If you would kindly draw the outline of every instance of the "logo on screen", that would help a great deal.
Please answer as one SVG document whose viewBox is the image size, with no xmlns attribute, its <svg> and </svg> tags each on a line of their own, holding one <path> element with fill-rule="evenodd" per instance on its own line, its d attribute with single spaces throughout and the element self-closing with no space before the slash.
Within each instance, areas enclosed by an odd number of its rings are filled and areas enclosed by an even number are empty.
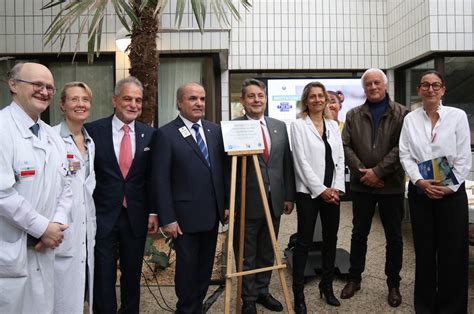
<svg viewBox="0 0 474 314">
<path fill-rule="evenodd" d="M 288 103 L 290 102 L 280 102 L 280 104 L 276 107 L 278 108 L 280 112 L 289 112 L 292 107 L 293 106 Z"/>
</svg>

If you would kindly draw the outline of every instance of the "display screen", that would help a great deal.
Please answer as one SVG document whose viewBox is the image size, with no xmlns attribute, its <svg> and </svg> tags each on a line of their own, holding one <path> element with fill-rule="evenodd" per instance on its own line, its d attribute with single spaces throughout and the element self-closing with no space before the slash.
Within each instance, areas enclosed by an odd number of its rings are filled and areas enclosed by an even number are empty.
<svg viewBox="0 0 474 314">
<path fill-rule="evenodd" d="M 288 124 L 296 119 L 301 107 L 300 102 L 302 92 L 306 84 L 315 81 L 319 81 L 325 86 L 328 91 L 338 91 L 342 92 L 344 98 L 341 110 L 338 116 L 338 121 L 345 121 L 345 117 L 348 110 L 364 103 L 366 98 L 362 87 L 360 78 L 314 78 L 296 79 L 292 78 L 280 79 L 275 79 L 267 78 L 267 87 L 268 99 L 267 104 L 269 116 L 283 121 Z"/>
</svg>

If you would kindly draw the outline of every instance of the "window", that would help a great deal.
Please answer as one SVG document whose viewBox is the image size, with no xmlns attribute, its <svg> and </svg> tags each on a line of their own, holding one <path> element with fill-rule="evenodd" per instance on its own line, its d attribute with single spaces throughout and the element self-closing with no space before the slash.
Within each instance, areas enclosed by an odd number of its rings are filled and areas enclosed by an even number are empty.
<svg viewBox="0 0 474 314">
<path fill-rule="evenodd" d="M 202 84 L 206 92 L 206 107 L 205 109 L 206 119 L 215 122 L 221 121 L 220 78 L 220 69 L 212 56 L 187 56 L 182 54 L 178 56 L 172 55 L 161 55 L 158 78 L 158 127 L 162 126 L 176 118 L 178 112 L 176 102 L 176 91 L 182 85 L 189 82 L 196 82 Z"/>
<path fill-rule="evenodd" d="M 468 117 L 471 133 L 471 145 L 474 145 L 473 137 L 474 125 L 474 88 L 473 90 L 474 82 L 474 57 L 445 57 L 445 70 L 446 92 L 443 98 L 443 104 L 450 106 L 457 107 L 465 111 Z"/>
<path fill-rule="evenodd" d="M 83 81 L 90 87 L 93 93 L 93 97 L 90 117 L 88 121 L 93 121 L 112 114 L 113 110 L 111 99 L 115 82 L 114 76 L 115 72 L 114 60 L 112 55 L 102 55 L 92 64 L 88 64 L 84 56 L 78 56 L 75 62 L 71 62 L 71 56 L 61 56 L 60 58 L 49 56 L 44 56 L 31 58 L 23 56 L 10 58 L 0 61 L 0 80 L 5 83 L 0 85 L 0 109 L 6 106 L 11 102 L 11 98 L 6 78 L 6 73 L 13 67 L 16 62 L 24 62 L 28 61 L 41 63 L 47 66 L 51 71 L 54 77 L 55 85 L 58 89 L 49 107 L 41 116 L 43 120 L 51 125 L 57 125 L 62 119 L 62 114 L 59 108 L 61 89 L 65 83 L 73 81 Z"/>
<path fill-rule="evenodd" d="M 421 106 L 421 100 L 417 92 L 417 87 L 419 83 L 422 73 L 426 71 L 435 69 L 435 64 L 434 60 L 430 60 L 425 62 L 407 69 L 404 71 L 405 87 L 406 92 L 404 100 L 403 99 L 402 104 L 406 105 L 411 111 Z"/>
</svg>

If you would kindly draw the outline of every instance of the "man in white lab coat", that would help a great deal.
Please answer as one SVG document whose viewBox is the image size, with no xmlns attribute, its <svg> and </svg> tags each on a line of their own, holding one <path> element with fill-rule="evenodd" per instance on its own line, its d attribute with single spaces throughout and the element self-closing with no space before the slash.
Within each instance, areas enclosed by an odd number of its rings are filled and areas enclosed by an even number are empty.
<svg viewBox="0 0 474 314">
<path fill-rule="evenodd" d="M 51 72 L 42 65 L 34 63 L 18 63 L 10 70 L 8 83 L 12 98 L 12 103 L 0 112 L 0 313 L 52 313 L 54 296 L 54 249 L 61 244 L 64 231 L 67 227 L 67 218 L 72 202 L 72 193 L 70 187 L 70 172 L 66 165 L 66 152 L 64 143 L 57 133 L 40 119 L 40 115 L 49 105 L 56 90 Z"/>
</svg>

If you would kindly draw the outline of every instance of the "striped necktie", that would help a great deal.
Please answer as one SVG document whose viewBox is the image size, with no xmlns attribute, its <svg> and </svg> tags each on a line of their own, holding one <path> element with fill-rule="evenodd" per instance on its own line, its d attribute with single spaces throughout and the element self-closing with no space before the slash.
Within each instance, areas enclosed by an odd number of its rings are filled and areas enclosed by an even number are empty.
<svg viewBox="0 0 474 314">
<path fill-rule="evenodd" d="M 210 166 L 209 156 L 207 148 L 205 143 L 199 131 L 200 125 L 196 123 L 192 125 L 192 127 L 196 134 L 196 141 L 208 165 Z"/>
</svg>

